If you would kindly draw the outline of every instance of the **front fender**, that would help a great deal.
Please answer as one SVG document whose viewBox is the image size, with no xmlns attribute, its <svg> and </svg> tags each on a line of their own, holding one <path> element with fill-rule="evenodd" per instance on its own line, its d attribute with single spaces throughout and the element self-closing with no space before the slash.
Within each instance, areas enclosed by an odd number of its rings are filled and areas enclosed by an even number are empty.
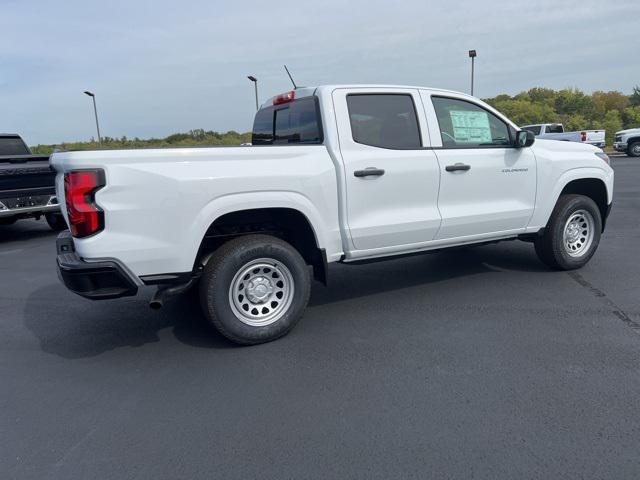
<svg viewBox="0 0 640 480">
<path fill-rule="evenodd" d="M 540 187 L 540 181 L 537 195 L 536 208 L 531 220 L 527 229 L 528 232 L 534 232 L 544 227 L 547 223 L 563 189 L 571 182 L 575 180 L 590 179 L 594 179 L 602 181 L 605 186 L 607 194 L 607 204 L 611 204 L 613 197 L 613 183 L 614 175 L 612 169 L 605 169 L 594 167 L 578 167 L 563 172 L 553 184 L 551 188 L 545 189 Z"/>
</svg>

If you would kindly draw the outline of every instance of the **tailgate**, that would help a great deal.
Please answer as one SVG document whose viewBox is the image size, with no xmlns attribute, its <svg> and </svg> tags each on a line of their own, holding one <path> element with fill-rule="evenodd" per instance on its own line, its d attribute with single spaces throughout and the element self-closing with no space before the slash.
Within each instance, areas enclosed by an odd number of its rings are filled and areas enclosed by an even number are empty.
<svg viewBox="0 0 640 480">
<path fill-rule="evenodd" d="M 4 156 L 0 156 L 0 197 L 6 198 L 11 196 L 22 195 L 29 192 L 46 194 L 53 193 L 54 187 L 55 172 L 49 165 L 49 157 L 45 155 L 43 156 L 20 156 L 14 157 Z"/>
<path fill-rule="evenodd" d="M 587 142 L 604 142 L 605 140 L 605 130 L 588 130 L 590 131 L 586 131 L 587 135 Z"/>
</svg>

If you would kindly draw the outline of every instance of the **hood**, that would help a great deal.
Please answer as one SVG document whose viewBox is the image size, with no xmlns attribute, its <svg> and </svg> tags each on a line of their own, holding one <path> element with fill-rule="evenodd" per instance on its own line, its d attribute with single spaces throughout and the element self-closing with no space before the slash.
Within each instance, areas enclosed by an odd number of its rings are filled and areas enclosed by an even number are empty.
<svg viewBox="0 0 640 480">
<path fill-rule="evenodd" d="M 542 148 L 546 150 L 558 152 L 600 152 L 603 150 L 590 144 L 566 141 L 544 139 L 537 138 L 532 146 L 534 148 Z"/>
<path fill-rule="evenodd" d="M 623 135 L 629 133 L 640 133 L 640 128 L 631 128 L 633 129 L 628 129 L 615 132 L 615 135 Z"/>
</svg>

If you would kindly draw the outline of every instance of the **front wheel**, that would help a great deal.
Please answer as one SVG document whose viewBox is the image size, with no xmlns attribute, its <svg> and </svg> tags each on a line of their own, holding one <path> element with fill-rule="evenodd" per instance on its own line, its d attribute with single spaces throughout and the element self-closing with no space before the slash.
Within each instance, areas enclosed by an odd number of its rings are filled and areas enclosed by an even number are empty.
<svg viewBox="0 0 640 480">
<path fill-rule="evenodd" d="M 301 255 L 288 243 L 278 238 L 266 235 L 249 235 L 236 238 L 224 244 L 215 252 L 206 265 L 200 284 L 200 298 L 203 311 L 208 321 L 224 336 L 237 343 L 247 345 L 269 342 L 285 335 L 296 325 L 308 303 L 311 282 L 308 267 Z"/>
<path fill-rule="evenodd" d="M 543 235 L 535 240 L 535 249 L 538 256 L 544 263 L 553 268 L 561 270 L 570 270 L 580 268 L 590 260 L 598 246 L 602 230 L 602 222 L 600 210 L 592 199 L 582 195 L 568 194 L 560 197 L 552 213 L 551 217 Z"/>
<path fill-rule="evenodd" d="M 640 157 L 640 142 L 632 142 L 628 147 L 627 154 L 632 157 Z"/>
</svg>

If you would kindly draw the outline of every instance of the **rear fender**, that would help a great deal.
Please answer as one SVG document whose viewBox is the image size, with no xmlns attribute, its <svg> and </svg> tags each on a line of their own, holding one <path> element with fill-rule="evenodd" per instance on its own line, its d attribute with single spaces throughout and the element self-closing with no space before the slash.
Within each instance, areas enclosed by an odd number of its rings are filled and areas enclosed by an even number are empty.
<svg viewBox="0 0 640 480">
<path fill-rule="evenodd" d="M 189 238 L 193 243 L 190 249 L 193 254 L 193 264 L 201 242 L 209 227 L 220 217 L 229 213 L 245 210 L 271 208 L 284 208 L 296 210 L 303 214 L 309 222 L 313 231 L 318 248 L 326 250 L 328 254 L 341 251 L 339 231 L 332 232 L 333 227 L 326 224 L 320 213 L 308 198 L 297 192 L 285 191 L 259 191 L 226 195 L 214 199 L 203 208 L 195 219 Z"/>
</svg>

